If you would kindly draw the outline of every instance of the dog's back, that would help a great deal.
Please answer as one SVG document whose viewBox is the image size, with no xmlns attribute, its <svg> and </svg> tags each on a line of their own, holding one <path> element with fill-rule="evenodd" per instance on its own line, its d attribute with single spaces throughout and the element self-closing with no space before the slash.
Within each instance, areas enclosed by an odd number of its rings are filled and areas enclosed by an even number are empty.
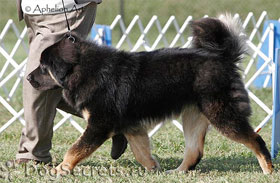
<svg viewBox="0 0 280 183">
<path fill-rule="evenodd" d="M 125 61 L 129 63 L 134 62 L 138 64 L 140 69 L 131 74 L 135 76 L 130 88 L 131 95 L 128 94 L 126 106 L 123 114 L 124 118 L 121 122 L 133 126 L 140 120 L 147 121 L 151 119 L 156 121 L 163 118 L 168 117 L 175 113 L 180 113 L 186 105 L 195 104 L 199 104 L 204 95 L 222 95 L 227 92 L 229 96 L 232 85 L 240 85 L 242 92 L 245 92 L 245 98 L 247 103 L 249 102 L 241 80 L 236 63 L 241 60 L 241 56 L 246 50 L 244 37 L 240 36 L 242 29 L 239 25 L 238 21 L 225 14 L 222 20 L 214 18 L 204 18 L 200 20 L 192 22 L 193 38 L 192 47 L 184 49 L 180 48 L 168 48 L 157 50 L 151 52 L 129 53 L 133 59 Z M 248 104 L 248 109 L 246 109 L 246 114 L 250 115 L 250 108 Z M 121 92 L 119 96 L 124 96 Z"/>
</svg>

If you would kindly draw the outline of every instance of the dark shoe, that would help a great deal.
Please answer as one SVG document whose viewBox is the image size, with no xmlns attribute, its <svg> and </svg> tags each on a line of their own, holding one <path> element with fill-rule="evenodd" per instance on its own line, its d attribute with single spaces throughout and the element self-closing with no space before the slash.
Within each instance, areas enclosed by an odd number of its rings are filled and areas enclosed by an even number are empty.
<svg viewBox="0 0 280 183">
<path fill-rule="evenodd" d="M 33 162 L 34 165 L 37 165 L 42 163 L 41 161 L 28 159 L 24 158 L 20 158 L 20 159 L 13 160 L 9 160 L 5 162 L 5 165 L 10 168 L 14 168 L 22 165 L 25 165 L 30 162 Z"/>
<path fill-rule="evenodd" d="M 111 155 L 112 159 L 116 159 L 115 160 L 119 158 L 125 151 L 127 147 L 127 140 L 123 134 L 119 134 L 112 137 L 112 144 Z"/>
<path fill-rule="evenodd" d="M 29 159 L 23 158 L 19 158 L 21 159 L 11 160 L 12 161 L 16 164 L 22 164 L 30 162 L 30 161 L 34 162 L 35 165 L 45 163 L 42 161 Z"/>
<path fill-rule="evenodd" d="M 50 162 L 47 163 L 42 161 L 30 159 L 23 158 L 19 158 L 21 159 L 11 160 L 6 163 L 19 164 L 17 165 L 25 164 L 31 162 L 35 163 L 33 164 L 36 165 L 40 165 L 38 164 L 44 165 L 48 165 L 46 166 L 52 167 L 56 166 L 59 164 L 55 164 Z"/>
</svg>

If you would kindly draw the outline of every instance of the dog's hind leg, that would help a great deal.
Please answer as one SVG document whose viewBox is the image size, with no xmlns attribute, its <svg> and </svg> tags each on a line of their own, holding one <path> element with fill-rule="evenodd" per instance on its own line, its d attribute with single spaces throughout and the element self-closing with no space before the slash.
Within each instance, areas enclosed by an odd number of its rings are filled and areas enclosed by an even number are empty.
<svg viewBox="0 0 280 183">
<path fill-rule="evenodd" d="M 201 102 L 201 109 L 210 122 L 215 127 L 224 135 L 229 138 L 235 141 L 243 144 L 252 150 L 255 154 L 264 173 L 268 174 L 272 173 L 273 169 L 270 153 L 266 147 L 265 143 L 261 136 L 254 132 L 248 121 L 250 113 L 249 99 L 247 98 L 247 94 L 245 90 L 235 90 L 230 93 L 230 97 L 225 95 L 215 96 L 203 98 Z"/>
<path fill-rule="evenodd" d="M 151 154 L 150 144 L 148 135 L 146 131 L 145 130 L 141 130 L 139 131 L 130 133 L 126 133 L 124 134 L 126 138 L 137 161 L 144 167 L 148 170 L 160 170 L 160 167 L 157 161 Z"/>
<path fill-rule="evenodd" d="M 193 170 L 195 167 L 199 162 L 203 155 L 204 142 L 206 133 L 209 125 L 209 121 L 207 119 L 200 111 L 196 105 L 189 105 L 191 106 L 187 106 L 182 114 L 183 130 L 184 130 L 185 144 L 186 145 L 185 149 L 184 158 L 181 164 L 175 171 L 184 171 Z"/>
<path fill-rule="evenodd" d="M 57 174 L 62 174 L 62 175 L 71 173 L 71 172 L 78 163 L 82 160 L 89 156 L 109 138 L 109 132 L 104 130 L 102 127 L 97 127 L 97 125 L 92 125 L 88 124 L 87 128 L 80 138 L 75 142 L 67 152 L 64 157 L 63 162 L 59 164 L 56 168 Z"/>
</svg>

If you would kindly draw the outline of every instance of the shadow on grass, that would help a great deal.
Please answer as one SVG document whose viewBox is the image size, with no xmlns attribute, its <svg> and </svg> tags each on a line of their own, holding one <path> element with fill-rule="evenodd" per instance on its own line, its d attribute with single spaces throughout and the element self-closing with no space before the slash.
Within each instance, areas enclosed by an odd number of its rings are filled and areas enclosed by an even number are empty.
<svg viewBox="0 0 280 183">
<path fill-rule="evenodd" d="M 228 157 L 207 157 L 203 158 L 197 166 L 195 170 L 197 170 L 203 173 L 208 173 L 212 171 L 225 172 L 262 172 L 262 171 L 257 160 L 254 156 L 245 157 L 240 155 L 235 155 Z M 156 157 L 160 164 L 163 171 L 175 169 L 179 166 L 183 159 L 174 157 L 168 158 L 164 158 Z M 131 159 L 121 158 L 115 162 L 113 162 L 114 166 L 119 166 L 125 168 L 138 168 L 142 166 L 134 159 L 132 162 Z M 108 167 L 112 166 L 112 162 L 107 162 L 101 161 L 103 162 L 93 161 L 88 161 L 81 164 L 87 166 L 99 166 Z M 273 164 L 276 172 L 280 167 L 280 158 L 273 160 Z"/>
<path fill-rule="evenodd" d="M 140 167 L 141 165 L 135 160 L 131 161 L 130 159 L 122 158 L 118 159 L 120 160 L 114 161 L 91 161 L 93 160 L 83 162 L 83 163 L 80 164 L 84 166 L 101 167 L 99 166 L 105 167 L 116 166 L 120 166 L 125 168 L 130 167 Z"/>
<path fill-rule="evenodd" d="M 255 156 L 246 157 L 239 155 L 232 155 L 234 156 L 226 157 L 208 157 L 202 158 L 202 159 L 198 165 L 196 166 L 195 170 L 198 170 L 203 173 L 207 173 L 211 171 L 226 172 L 230 171 L 233 172 L 260 172 L 262 171 L 257 160 Z M 167 170 L 175 169 L 179 166 L 183 159 L 179 158 L 158 158 L 159 161 L 161 166 L 164 171 Z M 277 159 L 272 161 L 274 166 L 274 171 L 278 171 L 280 167 L 280 160 L 279 158 Z"/>
</svg>

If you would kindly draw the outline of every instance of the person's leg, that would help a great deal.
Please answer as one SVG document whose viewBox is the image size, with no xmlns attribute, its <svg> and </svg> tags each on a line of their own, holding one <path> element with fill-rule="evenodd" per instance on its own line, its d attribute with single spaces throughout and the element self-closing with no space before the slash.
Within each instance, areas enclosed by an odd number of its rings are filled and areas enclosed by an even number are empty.
<svg viewBox="0 0 280 183">
<path fill-rule="evenodd" d="M 47 162 L 51 162 L 51 156 L 49 152 L 51 148 L 51 141 L 53 133 L 53 122 L 56 112 L 57 105 L 61 98 L 61 90 L 38 91 L 33 88 L 25 78 L 23 84 L 23 93 L 24 115 L 26 123 L 25 127 L 23 128 L 19 146 L 18 154 L 16 155 L 16 159 L 29 159 Z M 65 20 L 64 14 L 59 14 L 55 15 L 33 16 L 24 15 L 26 23 L 29 28 L 30 49 L 26 72 L 26 76 L 39 65 L 41 53 L 45 49 L 59 40 L 68 31 Z M 91 4 L 84 8 L 84 10 L 79 10 L 76 12 L 72 12 L 68 13 L 69 22 L 72 30 L 84 37 L 86 37 L 90 30 L 94 21 L 95 16 L 96 4 Z"/>
<path fill-rule="evenodd" d="M 51 148 L 51 144 L 53 121 L 56 112 L 55 107 L 59 108 L 65 111 L 80 117 L 82 116 L 63 101 L 61 95 L 61 89 L 53 91 L 41 92 L 33 89 L 29 83 L 24 79 L 24 94 L 23 96 L 24 102 L 26 126 L 23 128 L 18 153 L 16 156 L 17 159 L 31 159 L 46 162 L 52 161 L 49 151 Z M 28 28 L 28 32 L 30 47 L 30 51 L 26 74 L 28 74 L 38 66 L 41 53 L 44 49 L 58 41 L 67 31 L 64 14 L 59 15 L 37 16 L 25 16 L 25 20 Z M 68 14 L 69 21 L 71 26 L 71 30 L 79 34 L 85 39 L 91 29 L 94 20 L 96 11 L 96 4 L 92 3 L 86 7 L 84 11 L 80 10 Z M 119 158 L 125 150 L 127 146 L 127 141 L 124 136 L 121 134 L 113 137 L 113 142 L 111 155 L 113 159 Z"/>
<path fill-rule="evenodd" d="M 61 96 L 57 91 L 43 91 L 45 92 L 35 90 L 25 78 L 23 81 L 23 94 L 24 116 L 26 123 L 25 127 L 23 128 L 19 146 L 18 154 L 16 155 L 16 159 L 20 159 L 20 158 L 36 160 L 46 162 L 51 162 L 51 156 L 49 152 L 51 148 L 51 140 L 53 133 L 52 129 L 53 125 L 53 120 L 55 116 L 56 110 L 57 101 L 60 100 Z M 26 75 L 30 73 L 34 69 L 34 65 L 40 62 L 39 61 L 42 50 L 37 49 L 41 42 L 42 36 L 38 35 L 31 39 L 30 49 L 29 56 L 27 64 Z"/>
</svg>

